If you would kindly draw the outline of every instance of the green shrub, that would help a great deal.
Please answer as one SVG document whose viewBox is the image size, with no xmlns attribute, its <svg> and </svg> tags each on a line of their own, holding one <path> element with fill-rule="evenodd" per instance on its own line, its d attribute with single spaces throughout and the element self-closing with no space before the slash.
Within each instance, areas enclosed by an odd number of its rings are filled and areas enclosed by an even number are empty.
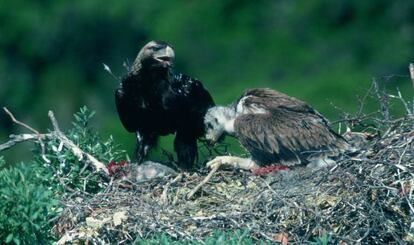
<svg viewBox="0 0 414 245">
<path fill-rule="evenodd" d="M 58 201 L 75 191 L 96 193 L 103 189 L 106 182 L 95 171 L 92 167 L 79 160 L 69 149 L 62 147 L 59 140 L 45 139 L 45 154 L 51 163 L 47 163 L 42 159 L 40 145 L 35 147 L 33 161 L 27 163 L 14 165 L 7 167 L 4 158 L 0 155 L 0 244 L 6 243 L 25 244 L 41 244 L 50 243 L 54 240 L 50 230 L 60 210 Z M 102 141 L 97 133 L 88 124 L 94 113 L 83 107 L 74 116 L 73 128 L 65 132 L 66 136 L 84 151 L 94 156 L 104 163 L 113 160 L 117 161 L 126 154 L 114 142 L 112 138 Z"/>
<path fill-rule="evenodd" d="M 60 140 L 49 140 L 45 142 L 46 150 L 46 156 L 51 162 L 46 164 L 40 155 L 40 146 L 35 152 L 35 161 L 51 170 L 47 173 L 48 177 L 48 181 L 52 183 L 57 192 L 61 195 L 65 195 L 68 189 L 84 192 L 93 193 L 97 193 L 105 188 L 106 181 L 101 178 L 90 165 L 80 160 L 73 154 L 71 150 L 61 146 Z M 101 139 L 96 131 L 88 125 L 95 113 L 86 107 L 82 107 L 79 112 L 74 114 L 73 128 L 63 133 L 74 143 L 85 152 L 92 155 L 105 164 L 112 160 L 119 161 L 123 156 L 125 159 L 125 151 L 119 149 L 119 145 L 116 145 L 112 137 L 105 140 Z"/>
<path fill-rule="evenodd" d="M 239 230 L 235 231 L 225 231 L 227 232 L 219 231 L 216 232 L 210 236 L 206 236 L 202 242 L 198 242 L 191 240 L 176 240 L 168 235 L 166 234 L 162 234 L 155 236 L 151 239 L 143 239 L 139 238 L 135 240 L 134 244 L 141 245 L 150 245 L 154 244 L 167 245 L 185 245 L 204 244 L 208 245 L 223 244 L 227 245 L 257 244 L 268 244 L 263 241 L 259 242 L 257 241 L 253 241 L 248 230 L 243 231 Z"/>
<path fill-rule="evenodd" d="M 313 238 L 313 241 L 310 241 L 309 244 L 312 245 L 327 245 L 332 244 L 332 237 L 331 235 L 327 233 L 323 233 L 321 236 Z"/>
<path fill-rule="evenodd" d="M 7 168 L 0 170 L 0 243 L 29 244 L 44 244 L 51 240 L 52 238 L 49 232 L 52 225 L 51 220 L 57 215 L 59 202 L 53 195 L 52 191 L 42 183 L 44 180 L 42 171 L 34 163 L 29 165 L 21 164 L 15 167 Z"/>
</svg>

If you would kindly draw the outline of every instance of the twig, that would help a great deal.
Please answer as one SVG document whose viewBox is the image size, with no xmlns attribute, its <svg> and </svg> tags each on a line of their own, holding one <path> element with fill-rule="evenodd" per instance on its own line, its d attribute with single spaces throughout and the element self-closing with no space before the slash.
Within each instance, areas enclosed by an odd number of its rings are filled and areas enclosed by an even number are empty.
<svg viewBox="0 0 414 245">
<path fill-rule="evenodd" d="M 79 158 L 79 160 L 83 160 L 85 156 L 86 158 L 88 163 L 92 163 L 94 166 L 98 171 L 102 171 L 107 175 L 109 175 L 108 168 L 107 170 L 106 165 L 99 161 L 94 157 L 91 155 L 87 153 L 82 151 L 79 147 L 67 138 L 62 132 L 59 127 L 56 119 L 53 112 L 49 111 L 48 115 L 54 128 L 53 134 L 68 148 L 72 151 L 75 156 Z"/>
<path fill-rule="evenodd" d="M 205 184 L 211 179 L 214 174 L 219 168 L 219 166 L 216 166 L 212 168 L 212 169 L 209 173 L 195 188 L 187 195 L 187 199 L 191 199 L 196 192 Z"/>
<path fill-rule="evenodd" d="M 402 95 L 399 89 L 397 87 L 397 92 L 398 96 L 392 95 L 387 95 L 392 98 L 399 99 L 403 105 L 406 111 L 408 116 L 412 116 L 412 113 L 410 109 L 408 104 L 402 96 Z"/>
<path fill-rule="evenodd" d="M 358 123 L 363 121 L 363 120 L 371 118 L 371 117 L 377 113 L 377 111 L 375 111 L 368 114 L 361 116 L 350 117 L 343 119 L 336 120 L 331 122 L 330 124 L 332 125 L 344 122 L 348 122 L 353 123 L 358 122 Z"/>
<path fill-rule="evenodd" d="M 28 129 L 34 133 L 38 135 L 40 135 L 39 131 L 36 130 L 30 126 L 16 119 L 12 113 L 5 107 L 3 107 L 3 110 L 7 113 L 14 123 L 15 123 Z"/>
<path fill-rule="evenodd" d="M 373 88 L 374 92 L 377 97 L 378 102 L 380 107 L 380 111 L 385 121 L 390 121 L 390 113 L 389 108 L 390 110 L 388 96 L 384 91 L 380 90 L 380 88 L 377 80 L 374 77 L 373 82 Z"/>
<path fill-rule="evenodd" d="M 39 133 L 40 132 L 30 126 L 16 119 L 12 113 L 5 107 L 3 107 L 3 109 L 9 116 L 13 122 L 29 130 L 35 134 L 36 134 L 37 140 L 38 140 L 41 147 L 41 152 L 42 158 L 45 162 L 50 163 L 51 161 L 46 157 L 45 152 L 45 146 L 43 140 L 43 135 Z M 13 143 L 11 143 L 11 146 L 4 149 L 7 149 L 14 145 L 18 142 L 23 142 L 21 141 L 16 141 Z M 0 150 L 1 152 L 1 148 Z"/>
<path fill-rule="evenodd" d="M 164 204 L 168 204 L 168 190 L 171 185 L 172 184 L 173 184 L 181 180 L 182 180 L 183 176 L 183 174 L 181 173 L 178 175 L 171 181 L 166 184 L 162 194 L 161 197 L 161 199 Z"/>
<path fill-rule="evenodd" d="M 106 71 L 116 80 L 120 82 L 121 80 L 121 79 L 113 74 L 109 66 L 104 63 L 102 63 L 103 66 L 105 71 Z"/>
<path fill-rule="evenodd" d="M 26 141 L 37 140 L 39 139 L 39 135 L 43 138 L 50 137 L 50 134 L 24 134 L 16 135 L 12 134 L 8 137 L 11 139 L 7 142 L 2 144 L 0 144 L 0 151 L 6 150 L 12 147 L 18 143 L 24 142 Z"/>
</svg>

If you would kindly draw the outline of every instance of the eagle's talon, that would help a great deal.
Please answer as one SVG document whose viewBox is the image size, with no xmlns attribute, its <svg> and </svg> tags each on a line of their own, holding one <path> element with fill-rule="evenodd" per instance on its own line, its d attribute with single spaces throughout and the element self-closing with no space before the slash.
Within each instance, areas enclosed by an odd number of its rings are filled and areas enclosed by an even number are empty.
<svg viewBox="0 0 414 245">
<path fill-rule="evenodd" d="M 222 166 L 222 165 L 235 166 L 235 164 L 232 157 L 228 156 L 219 156 L 215 158 L 207 163 L 206 166 L 211 169 L 216 168 L 218 168 Z"/>
<path fill-rule="evenodd" d="M 209 166 L 210 169 L 219 168 L 221 166 L 221 162 L 215 162 L 210 165 Z"/>
<path fill-rule="evenodd" d="M 219 168 L 220 166 L 221 164 L 222 166 L 222 161 L 219 159 L 216 158 L 212 160 L 207 163 L 206 166 L 211 169 L 215 168 Z"/>
</svg>

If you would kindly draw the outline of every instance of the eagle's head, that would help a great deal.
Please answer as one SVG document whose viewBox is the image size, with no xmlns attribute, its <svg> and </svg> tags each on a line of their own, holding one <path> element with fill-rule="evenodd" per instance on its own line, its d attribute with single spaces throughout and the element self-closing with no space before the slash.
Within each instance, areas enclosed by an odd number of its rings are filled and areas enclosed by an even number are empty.
<svg viewBox="0 0 414 245">
<path fill-rule="evenodd" d="M 175 55 L 174 51 L 170 45 L 163 41 L 151 41 L 144 46 L 140 51 L 134 63 L 140 63 L 136 64 L 145 69 L 167 69 L 173 66 Z"/>
<path fill-rule="evenodd" d="M 206 131 L 205 138 L 211 143 L 215 143 L 221 140 L 225 134 L 230 134 L 230 135 L 234 134 L 234 121 L 236 117 L 236 112 L 232 107 L 216 106 L 209 109 L 206 114 L 204 118 L 204 123 Z"/>
</svg>

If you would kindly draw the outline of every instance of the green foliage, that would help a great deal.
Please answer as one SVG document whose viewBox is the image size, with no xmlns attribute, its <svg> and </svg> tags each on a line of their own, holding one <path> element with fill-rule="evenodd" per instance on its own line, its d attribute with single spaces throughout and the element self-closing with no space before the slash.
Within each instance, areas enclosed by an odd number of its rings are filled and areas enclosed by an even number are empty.
<svg viewBox="0 0 414 245">
<path fill-rule="evenodd" d="M 193 245 L 197 244 L 214 245 L 218 244 L 233 245 L 254 244 L 252 243 L 259 244 L 268 244 L 264 242 L 257 243 L 259 242 L 251 239 L 249 230 L 242 231 L 238 230 L 235 231 L 229 231 L 225 232 L 219 231 L 216 232 L 210 236 L 206 236 L 203 242 L 189 241 L 179 241 L 175 240 L 166 234 L 158 235 L 151 239 L 143 239 L 139 238 L 134 241 L 134 244 L 141 245 L 150 245 L 154 244 L 167 245 L 188 245 L 192 244 Z"/>
<path fill-rule="evenodd" d="M 206 237 L 204 242 L 208 245 L 223 244 L 231 245 L 246 244 L 252 244 L 253 240 L 251 239 L 249 230 L 241 231 L 242 230 L 237 230 L 233 232 L 218 232 L 214 233 L 211 237 Z"/>
<path fill-rule="evenodd" d="M 15 167 L 0 170 L 0 239 L 0 243 L 29 244 L 42 244 L 49 243 L 52 238 L 50 234 L 50 229 L 52 225 L 51 219 L 57 216 L 59 203 L 50 188 L 43 184 L 44 181 L 42 168 L 35 163 L 30 164 L 20 164 Z"/>
<path fill-rule="evenodd" d="M 74 114 L 75 119 L 72 123 L 73 127 L 67 134 L 69 139 L 70 139 L 82 149 L 91 154 L 98 157 L 102 162 L 109 162 L 113 160 L 117 161 L 121 159 L 126 156 L 125 151 L 120 149 L 120 145 L 115 143 L 113 138 L 111 135 L 107 140 L 103 140 L 95 130 L 91 127 L 89 125 L 90 120 L 94 117 L 95 113 L 94 111 L 90 111 L 86 106 L 80 107 L 80 111 Z"/>
<path fill-rule="evenodd" d="M 312 245 L 328 245 L 332 243 L 332 237 L 331 235 L 327 233 L 323 233 L 320 237 L 317 237 L 312 240 L 314 241 L 310 241 L 309 244 Z"/>
<path fill-rule="evenodd" d="M 33 162 L 6 167 L 4 156 L 0 156 L 0 243 L 31 244 L 41 244 L 50 243 L 53 239 L 50 229 L 54 220 L 60 212 L 58 200 L 66 198 L 66 193 L 71 194 L 75 191 L 94 193 L 99 192 L 104 186 L 106 182 L 89 165 L 82 162 L 68 149 L 62 146 L 59 141 L 46 138 L 45 143 L 45 156 L 51 163 L 47 163 L 42 159 L 40 145 L 35 149 Z M 111 160 L 119 161 L 125 154 L 114 142 L 112 136 L 103 141 L 96 132 L 88 124 L 95 114 L 83 106 L 74 116 L 73 127 L 66 133 L 67 137 L 80 147 L 84 151 L 94 156 L 105 163 Z"/>
<path fill-rule="evenodd" d="M 69 188 L 73 190 L 91 193 L 98 193 L 107 183 L 95 171 L 89 164 L 86 164 L 73 154 L 71 150 L 62 146 L 59 140 L 51 140 L 46 142 L 46 156 L 51 162 L 46 164 L 41 157 L 40 149 L 37 149 L 35 156 L 37 162 L 44 164 L 47 168 L 54 169 L 47 176 L 56 188 L 58 192 L 63 193 Z M 121 157 L 125 157 L 125 152 L 116 144 L 111 136 L 107 140 L 102 140 L 96 131 L 89 126 L 89 122 L 94 117 L 95 112 L 91 111 L 86 107 L 82 107 L 79 112 L 74 114 L 73 128 L 66 133 L 66 136 L 85 152 L 92 155 L 104 163 L 108 163 L 112 160 L 119 161 Z"/>
<path fill-rule="evenodd" d="M 4 161 L 4 156 L 0 156 L 0 171 L 5 167 L 6 163 L 5 159 Z"/>
</svg>

